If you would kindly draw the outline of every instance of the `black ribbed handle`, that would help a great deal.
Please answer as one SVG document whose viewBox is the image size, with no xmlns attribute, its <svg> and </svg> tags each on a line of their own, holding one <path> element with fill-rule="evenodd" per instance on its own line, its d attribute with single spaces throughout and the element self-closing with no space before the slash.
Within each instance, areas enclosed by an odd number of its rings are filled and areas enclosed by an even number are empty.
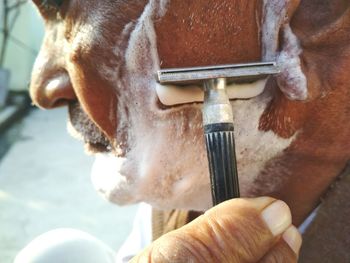
<svg viewBox="0 0 350 263">
<path fill-rule="evenodd" d="M 215 205 L 233 198 L 237 198 L 240 196 L 236 161 L 235 148 L 233 125 L 232 123 L 222 123 L 220 124 L 211 124 L 205 126 L 205 136 L 210 172 L 211 188 L 213 203 Z"/>
</svg>

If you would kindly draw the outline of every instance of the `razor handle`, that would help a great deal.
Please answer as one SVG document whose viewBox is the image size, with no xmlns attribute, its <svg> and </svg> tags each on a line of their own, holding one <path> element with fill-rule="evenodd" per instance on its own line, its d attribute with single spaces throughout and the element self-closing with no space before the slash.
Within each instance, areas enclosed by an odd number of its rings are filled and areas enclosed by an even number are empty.
<svg viewBox="0 0 350 263">
<path fill-rule="evenodd" d="M 227 200 L 240 197 L 235 149 L 234 132 L 234 127 L 232 123 L 218 123 L 216 124 L 209 124 L 204 126 L 205 137 L 209 167 L 213 204 L 216 205 Z"/>
</svg>

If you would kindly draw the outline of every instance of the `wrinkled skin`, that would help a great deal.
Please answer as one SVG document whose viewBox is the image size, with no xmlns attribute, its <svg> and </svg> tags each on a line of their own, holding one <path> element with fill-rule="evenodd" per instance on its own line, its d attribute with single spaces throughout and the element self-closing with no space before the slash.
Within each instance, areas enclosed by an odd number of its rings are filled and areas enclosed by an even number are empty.
<svg viewBox="0 0 350 263">
<path fill-rule="evenodd" d="M 43 108 L 52 108 L 69 104 L 71 123 L 83 137 L 89 148 L 95 152 L 111 149 L 115 155 L 126 159 L 119 173 L 123 177 L 107 197 L 120 204 L 143 201 L 165 208 L 205 209 L 211 204 L 205 152 L 202 134 L 200 105 L 186 105 L 169 109 L 158 102 L 154 89 L 154 74 L 157 67 L 177 67 L 257 61 L 262 59 L 260 34 L 261 1 L 221 0 L 199 0 L 188 3 L 178 0 L 171 0 L 164 15 L 160 5 L 153 16 L 156 42 L 143 41 L 142 34 L 133 44 L 129 39 L 133 34 L 137 20 L 145 11 L 148 1 L 66 0 L 59 10 L 41 8 L 40 0 L 33 0 L 39 7 L 45 21 L 46 33 L 43 45 L 34 68 L 30 93 L 35 104 Z M 304 101 L 292 101 L 281 92 L 274 76 L 269 81 L 264 94 L 251 100 L 232 102 L 240 126 L 250 123 L 259 129 L 254 133 L 250 128 L 236 135 L 237 144 L 246 137 L 253 141 L 257 132 L 266 148 L 260 151 L 244 146 L 238 156 L 238 162 L 242 192 L 246 196 L 270 195 L 287 202 L 291 208 L 295 225 L 301 223 L 317 204 L 349 159 L 350 114 L 350 76 L 347 71 L 350 66 L 350 5 L 348 0 L 290 0 L 288 8 L 288 16 L 292 30 L 299 39 L 302 50 L 301 67 L 308 81 L 308 98 Z M 249 168 L 265 156 L 269 157 L 256 171 Z M 152 45 L 156 47 L 159 65 L 154 62 Z M 242 112 L 259 112 L 258 118 L 254 119 Z M 264 135 L 268 134 L 274 140 L 264 143 Z M 260 113 L 254 105 L 264 106 Z M 270 149 L 277 154 L 269 156 Z"/>
</svg>

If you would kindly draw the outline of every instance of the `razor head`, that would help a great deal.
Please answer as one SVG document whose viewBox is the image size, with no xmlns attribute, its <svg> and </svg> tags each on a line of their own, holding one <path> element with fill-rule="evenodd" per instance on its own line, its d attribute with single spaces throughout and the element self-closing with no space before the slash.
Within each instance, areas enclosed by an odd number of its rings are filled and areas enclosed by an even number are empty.
<svg viewBox="0 0 350 263">
<path fill-rule="evenodd" d="M 235 64 L 227 65 L 209 66 L 201 67 L 181 68 L 167 69 L 159 70 L 157 74 L 158 82 L 162 84 L 185 85 L 195 84 L 203 82 L 207 80 L 221 78 L 226 78 L 228 83 L 249 83 L 254 82 L 260 79 L 264 79 L 270 75 L 277 74 L 280 72 L 279 68 L 275 62 L 257 62 L 259 63 Z"/>
</svg>

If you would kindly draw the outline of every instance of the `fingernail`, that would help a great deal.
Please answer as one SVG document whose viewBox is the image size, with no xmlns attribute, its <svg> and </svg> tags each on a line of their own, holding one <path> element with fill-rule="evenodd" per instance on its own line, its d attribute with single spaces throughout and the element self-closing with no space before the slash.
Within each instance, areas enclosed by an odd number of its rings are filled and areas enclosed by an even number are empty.
<svg viewBox="0 0 350 263">
<path fill-rule="evenodd" d="M 261 214 L 263 219 L 273 235 L 276 236 L 282 234 L 291 224 L 291 213 L 289 208 L 285 202 L 278 200 L 277 200 L 264 209 Z"/>
<path fill-rule="evenodd" d="M 284 233 L 283 236 L 282 236 L 284 240 L 291 248 L 295 253 L 297 255 L 299 255 L 299 253 L 302 243 L 302 239 L 301 235 L 295 226 L 291 225 Z"/>
</svg>

